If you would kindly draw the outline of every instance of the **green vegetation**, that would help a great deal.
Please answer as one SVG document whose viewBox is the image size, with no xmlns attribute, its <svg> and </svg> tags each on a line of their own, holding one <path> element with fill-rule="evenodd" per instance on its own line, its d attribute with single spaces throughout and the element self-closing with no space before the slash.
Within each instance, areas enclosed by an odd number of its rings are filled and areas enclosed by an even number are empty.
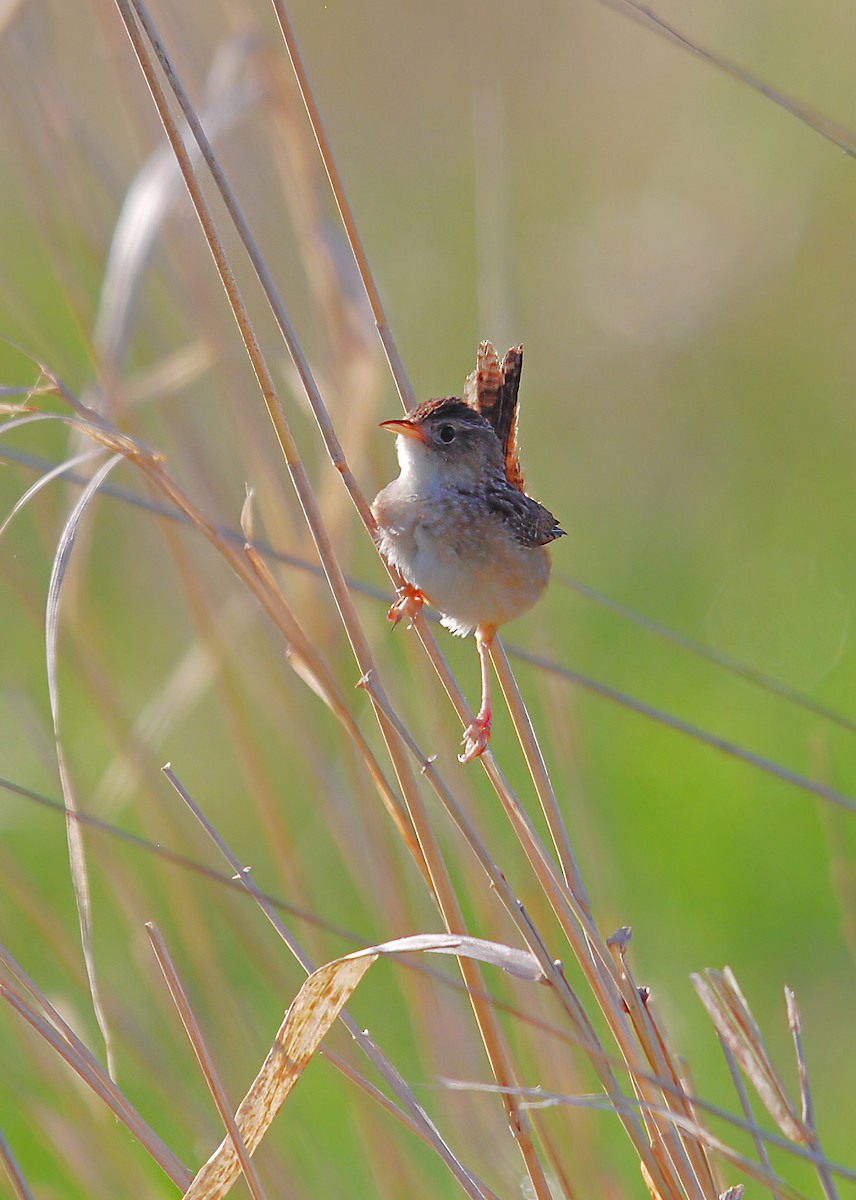
<svg viewBox="0 0 856 1200">
<path fill-rule="evenodd" d="M 556 794 L 501 703 L 485 765 L 456 762 L 462 724 L 436 675 L 447 659 L 468 703 L 478 701 L 476 648 L 426 624 L 390 634 L 385 613 L 394 591 L 357 511 L 393 473 L 392 444 L 375 427 L 401 408 L 274 18 L 264 3 L 159 5 L 154 20 L 214 144 L 318 386 L 303 387 L 222 200 L 197 155 L 192 159 L 258 339 L 257 374 L 269 370 L 275 431 L 200 228 L 116 7 L 18 3 L 0 15 L 0 382 L 6 390 L 0 497 L 4 517 L 51 466 L 76 460 L 14 515 L 0 541 L 0 776 L 0 941 L 10 957 L 0 973 L 0 1156 L 21 1172 L 11 1196 L 175 1197 L 225 1132 L 154 955 L 146 923 L 160 931 L 233 1109 L 251 1085 L 306 974 L 211 839 L 216 830 L 314 965 L 395 938 L 465 925 L 470 935 L 543 954 L 546 987 L 464 960 L 415 953 L 378 962 L 348 1002 L 352 1033 L 336 1023 L 257 1152 L 253 1196 L 546 1196 L 646 1197 L 640 1155 L 664 1197 L 708 1198 L 744 1182 L 747 1195 L 846 1196 L 856 1179 L 852 1069 L 856 1048 L 856 714 L 853 282 L 856 164 L 820 117 L 801 122 L 750 86 L 593 0 L 565 6 L 299 5 L 290 14 L 395 342 L 419 398 L 460 391 L 480 339 L 525 344 L 521 437 L 527 482 L 564 526 L 548 597 L 503 637 Z M 852 77 L 844 0 L 770 16 L 756 3 L 677 18 L 694 41 L 846 124 Z M 752 1135 L 699 1106 L 694 1118 L 755 1168 L 710 1145 L 700 1127 L 628 1103 L 621 1120 L 604 1095 L 605 1075 L 649 1105 L 684 1105 L 655 1075 L 659 1029 L 690 1093 L 746 1121 L 722 1045 L 689 977 L 729 965 L 748 1000 L 771 1059 L 743 1077 L 759 1126 L 778 1138 L 765 1168 Z M 44 1034 L 61 1019 L 106 1063 L 80 942 L 81 858 L 75 890 L 62 803 L 96 820 L 82 827 L 97 985 L 120 1090 L 170 1152 L 122 1124 Z M 821 1150 L 851 1177 L 809 1164 L 784 987 L 795 992 Z M 58 1012 L 39 1032 L 13 1009 L 14 959 Z M 499 1095 L 483 1043 L 510 1060 L 518 1087 L 576 1099 L 573 1104 L 525 1107 L 529 1093 Z M 356 1071 L 398 1106 L 423 1105 L 458 1165 L 352 1078 Z M 69 514 L 112 452 L 120 456 L 63 554 Z M 351 1036 L 365 1028 L 405 1081 L 397 1092 Z M 609 1057 L 587 1044 L 555 958 Z M 65 789 L 57 765 L 47 665 L 55 670 Z M 563 822 L 582 880 L 554 865 Z M 351 474 L 334 469 L 320 433 L 339 438 Z M 624 960 L 603 939 L 627 924 L 634 932 Z M 515 1141 L 507 1129 L 521 1102 L 534 1132 Z M 721 1003 L 737 1003 L 725 976 L 711 976 Z M 773 1101 L 779 1075 L 794 1112 Z"/>
</svg>

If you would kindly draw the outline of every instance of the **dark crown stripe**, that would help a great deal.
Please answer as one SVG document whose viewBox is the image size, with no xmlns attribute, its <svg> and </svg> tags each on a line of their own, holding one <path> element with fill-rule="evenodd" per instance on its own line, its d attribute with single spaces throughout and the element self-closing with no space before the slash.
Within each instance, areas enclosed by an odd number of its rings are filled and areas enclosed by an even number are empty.
<svg viewBox="0 0 856 1200">
<path fill-rule="evenodd" d="M 458 397 L 447 397 L 428 400 L 421 404 L 409 414 L 411 420 L 419 421 L 429 419 L 450 418 L 477 426 L 486 424 L 484 417 L 473 409 Z"/>
</svg>

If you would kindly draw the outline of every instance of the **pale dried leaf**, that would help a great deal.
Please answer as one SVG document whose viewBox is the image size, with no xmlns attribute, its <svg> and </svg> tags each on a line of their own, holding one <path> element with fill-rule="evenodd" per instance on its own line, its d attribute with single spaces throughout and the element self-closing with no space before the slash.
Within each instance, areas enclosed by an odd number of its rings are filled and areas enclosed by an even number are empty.
<svg viewBox="0 0 856 1200">
<path fill-rule="evenodd" d="M 46 472 L 33 483 L 16 502 L 9 514 L 0 526 L 0 537 L 2 537 L 13 518 L 39 492 L 54 479 L 81 464 L 100 454 L 100 449 L 89 449 L 57 465 Z"/>
<path fill-rule="evenodd" d="M 368 968 L 382 955 L 410 952 L 429 952 L 459 955 L 499 966 L 515 976 L 533 981 L 542 981 L 544 977 L 534 956 L 525 951 L 477 938 L 444 934 L 430 934 L 405 937 L 366 948 L 327 964 L 309 976 L 288 1011 L 260 1071 L 236 1113 L 236 1124 L 249 1153 L 253 1153 L 314 1054 Z M 231 1140 L 226 1138 L 197 1174 L 185 1194 L 184 1200 L 222 1200 L 240 1174 L 240 1165 Z"/>
<path fill-rule="evenodd" d="M 503 944 L 474 937 L 450 934 L 422 934 L 395 939 L 355 953 L 349 957 L 355 958 L 368 953 L 383 955 L 415 951 L 456 955 L 478 960 L 499 967 L 513 976 L 532 982 L 546 982 L 546 978 L 535 956 L 529 952 Z"/>
<path fill-rule="evenodd" d="M 114 1075 L 108 1026 L 100 999 L 96 977 L 92 937 L 91 904 L 81 825 L 75 818 L 78 808 L 64 754 L 61 736 L 57 666 L 58 633 L 61 592 L 80 522 L 85 510 L 110 472 L 123 458 L 118 453 L 104 463 L 87 485 L 73 509 L 60 536 L 50 579 L 46 609 L 46 657 L 50 704 L 56 745 L 57 759 L 65 806 L 69 812 L 66 823 L 70 867 L 77 907 L 81 941 L 94 1012 L 104 1040 L 110 1076 Z"/>
<path fill-rule="evenodd" d="M 367 955 L 360 959 L 338 960 L 323 967 L 309 976 L 289 1009 L 259 1073 L 236 1113 L 236 1123 L 250 1155 L 257 1148 L 272 1121 L 294 1087 L 312 1056 L 376 956 Z M 185 1194 L 185 1200 L 215 1200 L 225 1196 L 240 1173 L 238 1158 L 230 1139 L 225 1139 L 198 1173 Z"/>
</svg>

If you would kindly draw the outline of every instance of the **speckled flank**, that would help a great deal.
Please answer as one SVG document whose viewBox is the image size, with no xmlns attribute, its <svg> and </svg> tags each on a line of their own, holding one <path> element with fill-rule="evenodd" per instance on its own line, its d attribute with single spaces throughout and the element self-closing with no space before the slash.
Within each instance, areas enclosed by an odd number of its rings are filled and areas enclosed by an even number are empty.
<svg viewBox="0 0 856 1200">
<path fill-rule="evenodd" d="M 443 624 L 459 635 L 470 633 L 478 624 L 503 625 L 530 609 L 546 587 L 550 571 L 549 551 L 542 545 L 526 546 L 511 535 L 506 523 L 498 516 L 491 516 L 483 495 L 464 495 L 457 491 L 445 490 L 423 494 L 418 504 L 399 478 L 381 492 L 373 507 L 378 522 L 381 552 L 443 613 Z"/>
</svg>

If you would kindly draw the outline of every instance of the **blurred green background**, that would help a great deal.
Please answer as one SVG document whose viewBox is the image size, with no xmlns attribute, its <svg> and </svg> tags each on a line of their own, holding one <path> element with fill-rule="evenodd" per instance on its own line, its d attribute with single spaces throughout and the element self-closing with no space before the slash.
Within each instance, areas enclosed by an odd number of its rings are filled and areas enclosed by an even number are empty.
<svg viewBox="0 0 856 1200">
<path fill-rule="evenodd" d="M 526 345 L 521 433 L 528 486 L 563 522 L 549 597 L 506 637 L 856 798 L 856 737 L 580 596 L 561 581 L 567 575 L 856 719 L 854 446 L 856 442 L 856 162 L 752 89 L 593 0 L 529 4 L 299 3 L 290 9 L 335 152 L 403 356 L 420 397 L 459 391 L 481 338 Z M 81 807 L 213 864 L 212 852 L 157 773 L 168 759 L 264 886 L 368 941 L 439 927 L 432 906 L 333 720 L 286 665 L 281 645 L 200 538 L 106 497 L 89 510 L 66 587 L 59 659 L 63 734 Z M 152 219 L 150 255 L 117 288 L 133 300 L 125 320 L 104 336 L 118 301 L 101 290 L 119 215 L 137 174 L 159 143 L 159 128 L 113 5 L 22 2 L 0 8 L 0 331 L 166 456 L 168 468 L 211 518 L 237 528 L 246 481 L 257 489 L 257 529 L 290 553 L 313 555 L 206 248 L 180 187 L 137 200 L 137 233 Z M 736 1107 L 714 1034 L 688 979 L 706 966 L 732 966 L 786 1078 L 797 1092 L 782 987 L 796 990 L 825 1150 L 854 1163 L 852 1063 L 856 1060 L 856 816 L 531 666 L 520 669 L 601 927 L 634 926 L 633 959 L 705 1098 Z M 393 474 L 393 450 L 374 425 L 399 410 L 296 104 L 272 16 L 263 0 L 155 6 L 154 13 L 196 101 L 225 104 L 217 144 L 310 355 L 352 466 L 369 497 Z M 302 976 L 245 902 L 99 835 L 90 836 L 97 950 L 116 1030 L 121 1083 L 186 1162 L 201 1162 L 221 1135 L 152 963 L 141 922 L 162 923 L 211 1023 L 235 1097 L 245 1088 Z M 14 1015 L 3 1011 L 0 1121 L 38 1196 L 171 1195 L 174 1191 Z M 0 546 L 0 774 L 59 798 L 45 671 L 44 610 L 52 556 L 78 489 L 58 481 L 12 522 Z M 374 1126 L 329 1066 L 314 1064 L 276 1130 L 287 1195 L 456 1195 L 451 1177 L 391 1125 Z M 683 5 L 656 7 L 696 41 L 846 127 L 856 128 L 849 3 Z M 0 800 L 2 941 L 94 1042 L 60 817 L 7 794 Z M 491 1097 L 435 1094 L 435 1076 L 487 1077 L 463 1004 L 389 964 L 366 982 L 353 1011 L 468 1140 L 501 1196 L 514 1194 L 521 1168 L 508 1150 L 493 1164 L 487 1147 L 502 1122 Z M 454 763 L 457 729 L 412 636 L 386 633 L 384 603 L 365 598 L 359 608 L 416 736 L 472 799 L 501 864 L 537 911 L 518 852 L 480 772 Z M 253 283 L 247 292 L 346 569 L 379 589 L 387 582 L 343 496 Z M 551 1114 L 582 1195 L 642 1195 L 636 1163 L 608 1115 Z M 350 702 L 356 671 L 323 584 L 293 571 L 283 584 L 310 632 L 323 643 Z M 56 462 L 84 446 L 51 422 L 11 433 L 3 446 Z M 570 1053 L 551 1082 L 533 1060 L 530 1083 L 577 1091 L 594 1087 Z M 25 354 L 0 344 L 1 383 L 26 387 L 36 376 Z M 4 514 L 37 476 L 11 461 L 0 473 Z M 475 649 L 443 637 L 444 650 L 475 697 Z M 499 762 L 528 796 L 506 719 L 496 731 Z M 309 929 L 305 940 L 319 962 L 351 948 L 347 940 Z M 391 1174 L 380 1182 L 372 1166 L 382 1143 Z M 425 1046 L 422 1018 L 449 1040 Z M 111 481 L 143 491 L 125 464 Z M 477 933 L 490 900 L 472 897 Z M 442 817 L 437 820 L 452 857 L 460 853 Z M 373 738 L 366 699 L 352 703 Z"/>
</svg>

